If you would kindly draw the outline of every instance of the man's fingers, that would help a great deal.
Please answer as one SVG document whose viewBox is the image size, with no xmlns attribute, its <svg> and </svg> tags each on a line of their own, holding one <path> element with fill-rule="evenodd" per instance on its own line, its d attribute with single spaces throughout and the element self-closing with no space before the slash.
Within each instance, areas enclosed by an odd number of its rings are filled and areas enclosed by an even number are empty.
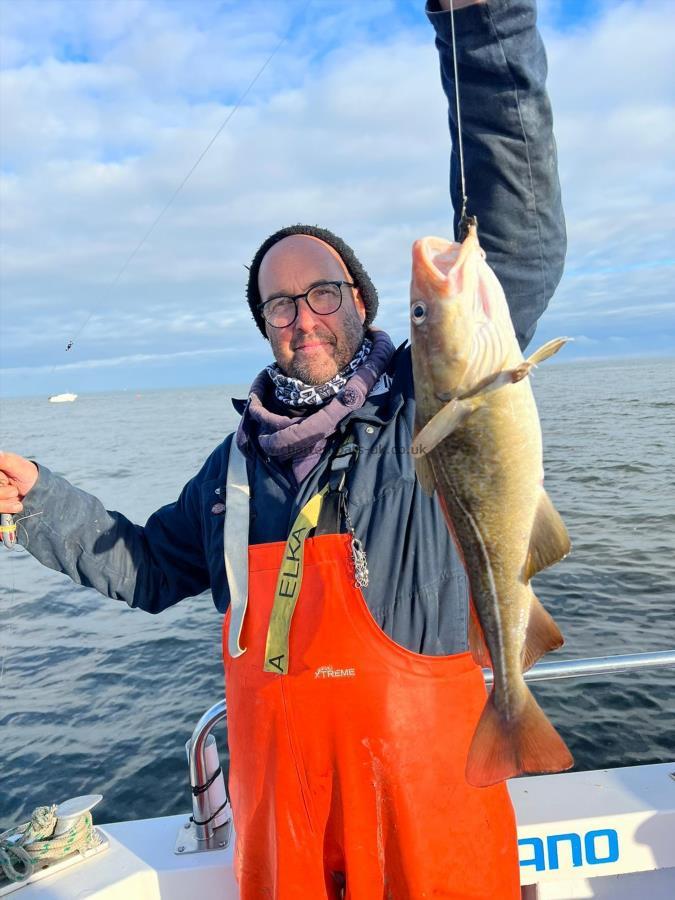
<svg viewBox="0 0 675 900">
<path fill-rule="evenodd" d="M 0 483 L 8 483 L 14 472 L 16 455 L 0 451 Z"/>
<path fill-rule="evenodd" d="M 22 511 L 23 507 L 19 499 L 19 493 L 17 488 L 13 485 L 5 483 L 0 486 L 0 513 L 6 513 L 13 514 Z"/>
<path fill-rule="evenodd" d="M 8 453 L 0 451 L 0 485 L 9 483 L 17 486 L 21 497 L 25 496 L 34 485 L 37 479 L 38 471 L 36 466 L 33 462 L 13 453 Z"/>
<path fill-rule="evenodd" d="M 21 471 L 25 466 L 28 461 L 18 454 L 0 451 L 0 471 L 11 477 L 17 470 Z"/>
<path fill-rule="evenodd" d="M 22 511 L 23 507 L 19 499 L 19 493 L 16 487 L 12 485 L 7 484 L 0 486 L 0 513 L 8 513 L 13 514 Z"/>
</svg>

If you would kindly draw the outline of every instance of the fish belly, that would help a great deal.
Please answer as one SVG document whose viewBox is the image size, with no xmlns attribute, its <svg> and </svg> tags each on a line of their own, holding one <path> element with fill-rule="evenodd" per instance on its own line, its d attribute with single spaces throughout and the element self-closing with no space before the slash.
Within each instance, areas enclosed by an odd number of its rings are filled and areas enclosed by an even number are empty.
<svg viewBox="0 0 675 900">
<path fill-rule="evenodd" d="M 494 687 L 475 733 L 467 765 L 467 780 L 477 785 L 488 785 L 519 774 L 567 769 L 573 764 L 571 754 L 539 706 L 524 681 L 522 667 L 532 612 L 548 616 L 535 597 L 524 573 L 538 501 L 542 491 L 541 433 L 529 385 L 513 385 L 518 390 L 477 410 L 463 427 L 442 442 L 430 455 L 439 498 L 448 526 L 461 552 L 470 585 L 472 602 L 494 673 Z M 543 624 L 543 646 L 557 646 L 558 630 L 550 617 Z"/>
</svg>

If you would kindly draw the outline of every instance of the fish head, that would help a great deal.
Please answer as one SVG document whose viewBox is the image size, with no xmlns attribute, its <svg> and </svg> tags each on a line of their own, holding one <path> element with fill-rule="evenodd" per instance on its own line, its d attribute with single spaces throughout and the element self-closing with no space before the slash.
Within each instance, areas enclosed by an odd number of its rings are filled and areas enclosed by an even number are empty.
<svg viewBox="0 0 675 900">
<path fill-rule="evenodd" d="M 462 244 L 435 237 L 427 237 L 414 242 L 410 301 L 411 341 L 416 393 L 443 402 L 469 391 L 492 373 L 500 371 L 505 365 L 522 359 L 515 335 L 504 293 L 496 277 L 487 264 L 477 238 L 476 230 L 473 226 Z"/>
</svg>

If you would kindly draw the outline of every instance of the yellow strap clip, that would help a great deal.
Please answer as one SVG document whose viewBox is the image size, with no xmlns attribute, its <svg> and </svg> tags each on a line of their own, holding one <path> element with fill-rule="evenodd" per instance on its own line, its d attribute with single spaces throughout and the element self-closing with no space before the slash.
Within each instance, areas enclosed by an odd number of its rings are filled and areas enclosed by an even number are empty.
<svg viewBox="0 0 675 900">
<path fill-rule="evenodd" d="M 273 606 L 269 624 L 266 645 L 264 671 L 287 675 L 289 662 L 289 637 L 291 621 L 298 599 L 302 583 L 305 539 L 309 531 L 317 525 L 324 497 L 328 489 L 327 485 L 306 503 L 300 511 L 292 527 L 286 543 L 277 582 Z"/>
</svg>

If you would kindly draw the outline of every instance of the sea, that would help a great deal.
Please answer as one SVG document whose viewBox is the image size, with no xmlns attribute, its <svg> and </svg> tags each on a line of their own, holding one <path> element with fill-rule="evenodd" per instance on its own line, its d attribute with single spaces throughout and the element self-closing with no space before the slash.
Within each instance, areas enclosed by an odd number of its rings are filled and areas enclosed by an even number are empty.
<svg viewBox="0 0 675 900">
<path fill-rule="evenodd" d="M 93 792 L 104 795 L 94 819 L 105 822 L 190 812 L 185 743 L 201 715 L 224 696 L 220 640 L 221 619 L 208 594 L 187 600 L 155 617 L 72 584 L 66 577 L 41 566 L 26 551 L 0 551 L 0 831 L 27 819 L 34 807 Z M 581 362 L 541 365 L 532 381 L 542 424 L 547 489 L 567 525 L 574 545 L 570 557 L 535 578 L 535 590 L 562 628 L 567 644 L 547 659 L 579 658 L 675 649 L 675 358 Z M 1 401 L 2 447 L 35 459 L 141 525 L 153 510 L 175 499 L 184 483 L 239 420 L 230 398 L 247 394 L 244 385 L 178 390 L 81 394 L 74 403 L 49 404 L 46 397 Z M 573 751 L 577 770 L 675 761 L 675 668 L 537 684 L 534 693 Z M 227 730 L 216 729 L 222 763 L 227 761 Z"/>
</svg>

